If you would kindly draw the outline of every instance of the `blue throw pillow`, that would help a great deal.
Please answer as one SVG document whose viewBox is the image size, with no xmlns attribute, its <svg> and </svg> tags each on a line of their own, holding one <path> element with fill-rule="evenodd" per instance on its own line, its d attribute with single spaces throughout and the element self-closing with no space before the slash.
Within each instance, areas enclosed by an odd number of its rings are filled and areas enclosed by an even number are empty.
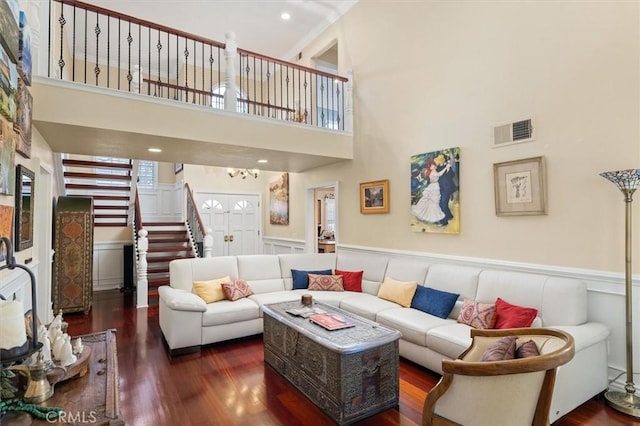
<svg viewBox="0 0 640 426">
<path fill-rule="evenodd" d="M 309 280 L 308 275 L 309 273 L 313 274 L 322 275 L 332 275 L 332 269 L 317 271 L 311 271 L 295 270 L 293 269 L 291 270 L 293 282 L 293 289 L 307 289 L 309 284 Z"/>
<path fill-rule="evenodd" d="M 425 312 L 443 319 L 448 317 L 452 310 L 459 295 L 431 288 L 418 285 L 411 303 L 411 307 Z"/>
</svg>

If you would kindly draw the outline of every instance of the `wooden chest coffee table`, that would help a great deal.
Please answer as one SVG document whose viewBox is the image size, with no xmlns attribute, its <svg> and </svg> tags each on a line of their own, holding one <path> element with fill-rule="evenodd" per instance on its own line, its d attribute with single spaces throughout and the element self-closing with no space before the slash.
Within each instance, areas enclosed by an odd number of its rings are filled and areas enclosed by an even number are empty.
<svg viewBox="0 0 640 426">
<path fill-rule="evenodd" d="M 330 331 L 307 319 L 286 312 L 303 306 L 299 301 L 264 305 L 264 360 L 282 375 L 337 423 L 341 425 L 351 423 L 398 405 L 399 396 L 398 341 L 401 335 L 398 331 L 331 306 L 317 302 L 312 305 L 330 313 L 341 315 L 354 324 L 353 327 Z"/>
</svg>

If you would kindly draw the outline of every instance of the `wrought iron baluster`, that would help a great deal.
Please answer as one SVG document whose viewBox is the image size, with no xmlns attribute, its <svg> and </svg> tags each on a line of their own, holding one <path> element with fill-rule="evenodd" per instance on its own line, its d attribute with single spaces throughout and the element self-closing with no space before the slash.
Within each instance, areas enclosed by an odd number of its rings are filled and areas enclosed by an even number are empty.
<svg viewBox="0 0 640 426">
<path fill-rule="evenodd" d="M 121 30 L 121 18 L 118 17 L 118 45 L 117 66 L 117 87 L 119 91 L 121 87 L 120 84 L 120 77 L 121 71 L 120 73 L 121 55 L 121 42 L 120 38 Z"/>
<path fill-rule="evenodd" d="M 256 102 L 257 98 L 257 93 L 256 68 L 257 70 L 256 63 L 256 58 L 254 55 L 253 60 L 253 79 L 254 83 L 253 98 Z M 254 101 L 253 107 L 253 112 L 254 116 L 257 112 L 256 110 L 257 106 Z M 249 106 L 248 104 L 248 108 L 247 112 L 249 113 L 250 104 Z"/>
<path fill-rule="evenodd" d="M 304 103 L 305 107 L 304 108 L 304 122 L 307 123 L 308 118 L 307 99 L 307 92 L 308 84 L 307 79 L 308 73 L 306 70 L 304 74 L 305 75 L 304 88 L 304 97 L 305 101 Z"/>
<path fill-rule="evenodd" d="M 267 82 L 267 117 L 271 117 L 271 111 L 270 92 L 270 79 L 271 75 L 270 66 L 270 61 L 267 60 L 267 70 L 266 74 Z"/>
<path fill-rule="evenodd" d="M 132 79 L 131 68 L 131 45 L 133 41 L 133 38 L 131 34 L 131 23 L 129 20 L 128 25 L 128 34 L 127 38 L 128 48 L 128 63 L 127 76 L 126 76 L 128 83 L 128 90 L 130 93 L 131 89 L 131 83 Z"/>
<path fill-rule="evenodd" d="M 64 3 L 61 6 L 61 13 L 58 21 L 60 24 L 60 53 L 58 63 L 60 75 L 60 79 L 64 78 L 63 77 L 63 69 L 65 65 L 65 62 L 63 58 L 63 53 L 64 31 L 64 25 L 66 24 L 66 20 L 64 16 Z"/>
<path fill-rule="evenodd" d="M 107 68 L 107 88 L 111 87 L 110 86 L 110 25 L 111 17 L 107 15 Z"/>
<path fill-rule="evenodd" d="M 245 106 L 246 108 L 246 112 L 249 113 L 250 111 L 250 106 L 249 102 L 250 98 L 249 94 L 250 88 L 249 80 L 249 76 L 251 69 L 249 63 L 250 63 L 248 54 L 247 56 L 246 61 L 246 91 L 245 95 L 246 99 L 246 104 L 244 101 L 241 97 L 242 90 L 239 95 L 240 101 L 241 102 L 242 102 L 244 106 L 242 108 L 242 112 L 245 112 Z"/>
<path fill-rule="evenodd" d="M 72 46 L 72 81 L 75 81 L 75 77 L 76 55 L 76 7 L 74 4 L 73 9 L 73 13 Z"/>
<path fill-rule="evenodd" d="M 286 107 L 287 109 L 285 117 L 282 118 L 287 119 L 288 119 L 289 111 L 289 100 L 290 96 L 289 91 L 289 84 L 290 80 L 289 75 L 289 66 L 286 66 L 286 76 L 285 80 L 286 84 L 286 95 L 287 93 L 286 100 Z"/>
<path fill-rule="evenodd" d="M 88 39 L 87 28 L 87 11 L 85 8 L 84 19 L 84 82 L 86 85 L 87 81 L 87 43 Z"/>
<path fill-rule="evenodd" d="M 214 93 L 213 84 L 213 65 L 214 61 L 213 54 L 213 47 L 214 46 L 210 45 L 210 54 L 209 58 L 210 70 L 210 82 L 209 93 L 210 95 L 209 106 L 213 106 L 213 91 Z M 204 88 L 204 83 L 203 86 Z"/>
<path fill-rule="evenodd" d="M 94 70 L 95 76 L 96 86 L 98 86 L 99 82 L 99 75 L 101 71 L 99 65 L 99 36 L 101 32 L 101 31 L 99 23 L 99 17 L 100 17 L 99 13 L 96 13 L 96 25 L 94 31 L 96 35 L 96 62 Z"/>
<path fill-rule="evenodd" d="M 157 80 L 157 84 L 155 90 L 155 96 L 159 96 L 160 97 L 162 96 L 161 77 L 161 51 L 163 47 L 162 45 L 161 38 L 161 33 L 159 29 L 158 30 L 158 38 L 157 42 L 156 47 L 158 54 L 158 59 Z"/>
<path fill-rule="evenodd" d="M 188 44 L 186 37 L 184 38 L 185 42 L 185 48 L 184 52 L 185 62 L 185 102 L 188 102 L 189 86 L 187 78 L 188 78 L 188 59 L 189 55 Z M 195 97 L 195 92 L 194 95 Z"/>
<path fill-rule="evenodd" d="M 336 84 L 336 106 L 335 110 L 337 125 L 337 129 L 340 129 L 341 119 L 340 111 L 341 109 L 339 103 L 340 96 L 341 92 L 340 88 L 340 84 Z"/>
</svg>

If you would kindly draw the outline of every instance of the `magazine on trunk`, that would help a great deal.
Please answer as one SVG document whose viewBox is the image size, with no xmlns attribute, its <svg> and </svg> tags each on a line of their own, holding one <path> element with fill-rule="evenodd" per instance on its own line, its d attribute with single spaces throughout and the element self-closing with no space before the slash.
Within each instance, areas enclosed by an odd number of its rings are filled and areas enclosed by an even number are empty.
<svg viewBox="0 0 640 426">
<path fill-rule="evenodd" d="M 329 330 L 334 330 L 346 328 L 355 326 L 355 324 L 348 318 L 343 315 L 339 314 L 331 313 L 321 313 L 317 314 L 309 315 L 309 319 L 313 322 Z"/>
<path fill-rule="evenodd" d="M 286 313 L 287 312 L 290 314 L 301 317 L 306 318 L 314 314 L 323 314 L 327 312 L 319 307 L 303 306 L 305 307 L 293 308 L 287 309 Z"/>
</svg>

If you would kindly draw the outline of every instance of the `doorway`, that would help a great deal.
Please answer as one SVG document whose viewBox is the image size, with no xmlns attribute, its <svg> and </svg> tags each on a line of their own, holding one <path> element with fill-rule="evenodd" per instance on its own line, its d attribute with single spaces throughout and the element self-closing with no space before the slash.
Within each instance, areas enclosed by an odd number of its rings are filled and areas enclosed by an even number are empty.
<svg viewBox="0 0 640 426">
<path fill-rule="evenodd" d="M 198 192 L 194 196 L 204 226 L 211 228 L 213 239 L 213 256 L 227 256 L 259 254 L 261 243 L 261 206 L 259 194 L 237 194 Z"/>
<path fill-rule="evenodd" d="M 307 188 L 307 208 L 306 233 L 307 251 L 317 253 L 330 253 L 335 251 L 336 244 L 338 240 L 338 225 L 337 182 L 319 185 Z"/>
</svg>

